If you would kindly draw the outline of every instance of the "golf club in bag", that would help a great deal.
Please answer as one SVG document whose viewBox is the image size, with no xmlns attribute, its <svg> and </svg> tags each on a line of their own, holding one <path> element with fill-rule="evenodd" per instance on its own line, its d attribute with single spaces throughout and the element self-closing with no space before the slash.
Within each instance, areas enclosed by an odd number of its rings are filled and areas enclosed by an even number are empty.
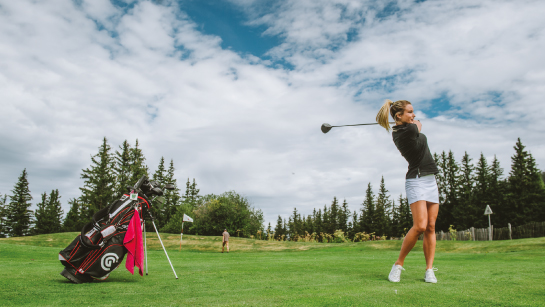
<svg viewBox="0 0 545 307">
<path fill-rule="evenodd" d="M 121 198 L 93 215 L 93 220 L 84 226 L 80 234 L 63 250 L 59 254 L 59 259 L 65 268 L 60 274 L 76 284 L 106 279 L 122 262 L 127 252 L 123 242 L 131 220 L 137 211 L 142 224 L 145 218 L 151 220 L 174 274 L 178 278 L 162 242 L 150 211 L 152 203 L 148 197 L 153 197 L 153 201 L 161 201 L 157 197 L 162 196 L 163 192 L 158 183 L 153 181 L 149 181 L 146 176 L 142 176 L 134 187 L 127 187 L 131 194 L 124 194 Z M 166 184 L 164 189 L 174 189 L 174 185 Z M 146 276 L 147 274 L 147 258 L 146 260 Z"/>
</svg>

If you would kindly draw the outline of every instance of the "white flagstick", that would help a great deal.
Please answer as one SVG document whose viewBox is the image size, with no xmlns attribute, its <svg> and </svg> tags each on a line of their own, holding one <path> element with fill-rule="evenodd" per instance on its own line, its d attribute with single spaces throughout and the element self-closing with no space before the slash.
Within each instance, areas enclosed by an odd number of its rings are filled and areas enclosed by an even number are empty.
<svg viewBox="0 0 545 307">
<path fill-rule="evenodd" d="M 181 237 L 180 244 L 180 252 L 181 250 L 182 243 L 183 237 L 183 230 L 184 220 L 182 223 Z"/>
<path fill-rule="evenodd" d="M 144 232 L 144 238 L 145 254 L 145 267 L 146 275 L 148 275 L 148 271 L 147 256 L 147 244 L 146 235 L 145 224 L 145 220 L 144 223 L 144 228 L 143 226 Z"/>
<path fill-rule="evenodd" d="M 160 237 L 159 233 L 153 220 L 152 219 L 152 223 L 159 239 L 166 256 L 173 271 L 176 278 L 177 280 L 178 278 L 178 277 L 169 258 L 168 254 L 166 250 Z"/>
</svg>

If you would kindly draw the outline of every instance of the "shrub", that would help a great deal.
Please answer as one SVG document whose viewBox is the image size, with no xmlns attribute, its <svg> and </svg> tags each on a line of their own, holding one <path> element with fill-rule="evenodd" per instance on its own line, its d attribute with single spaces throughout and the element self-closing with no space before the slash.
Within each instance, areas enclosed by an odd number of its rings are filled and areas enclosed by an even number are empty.
<svg viewBox="0 0 545 307">
<path fill-rule="evenodd" d="M 367 232 L 358 232 L 360 233 L 356 233 L 354 236 L 353 242 L 362 242 L 369 241 L 371 236 L 372 235 L 365 233 Z"/>
<path fill-rule="evenodd" d="M 345 237 L 345 236 L 344 232 L 341 230 L 336 230 L 333 235 L 333 243 L 345 243 L 350 241 Z"/>
<path fill-rule="evenodd" d="M 455 226 L 451 225 L 450 224 L 449 230 L 448 230 L 451 236 L 451 240 L 454 241 L 458 240 L 457 239 L 457 230 L 453 228 Z"/>
</svg>

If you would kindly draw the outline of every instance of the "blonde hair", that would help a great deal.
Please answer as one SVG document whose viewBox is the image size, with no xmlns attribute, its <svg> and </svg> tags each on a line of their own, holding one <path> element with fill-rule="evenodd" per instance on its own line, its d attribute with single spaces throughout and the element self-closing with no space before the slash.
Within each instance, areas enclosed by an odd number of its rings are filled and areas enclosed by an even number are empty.
<svg viewBox="0 0 545 307">
<path fill-rule="evenodd" d="M 411 104 L 408 100 L 400 100 L 393 102 L 387 98 L 376 116 L 376 120 L 379 125 L 383 127 L 388 131 L 390 131 L 390 124 L 388 118 L 389 113 L 395 121 L 398 114 L 403 114 L 405 110 L 406 105 Z"/>
</svg>

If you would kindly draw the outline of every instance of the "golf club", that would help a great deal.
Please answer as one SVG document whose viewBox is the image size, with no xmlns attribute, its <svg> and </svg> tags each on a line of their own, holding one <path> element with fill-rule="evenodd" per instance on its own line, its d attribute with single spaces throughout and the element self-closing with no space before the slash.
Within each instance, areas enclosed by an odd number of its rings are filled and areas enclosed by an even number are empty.
<svg viewBox="0 0 545 307">
<path fill-rule="evenodd" d="M 378 125 L 378 123 L 357 124 L 349 125 L 345 125 L 333 126 L 327 123 L 325 123 L 321 125 L 321 130 L 324 134 L 328 132 L 334 127 L 354 126 L 372 125 Z M 390 124 L 395 124 L 395 122 L 390 122 Z"/>
</svg>

